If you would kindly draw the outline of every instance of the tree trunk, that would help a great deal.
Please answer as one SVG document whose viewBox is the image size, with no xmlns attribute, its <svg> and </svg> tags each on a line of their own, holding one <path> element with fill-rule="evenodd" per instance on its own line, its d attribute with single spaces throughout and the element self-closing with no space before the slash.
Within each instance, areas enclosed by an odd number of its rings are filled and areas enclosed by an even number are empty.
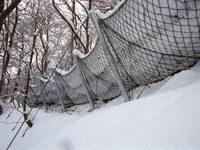
<svg viewBox="0 0 200 150">
<path fill-rule="evenodd" d="M 10 42 L 9 39 L 9 25 L 7 28 L 8 32 L 7 30 L 6 39 L 6 49 L 4 50 L 3 65 L 2 69 L 2 73 L 0 81 L 0 95 L 1 95 L 4 84 L 5 77 L 7 70 L 10 59 L 10 54 L 8 50 L 9 48 L 10 50 L 13 44 L 13 38 L 16 31 L 16 29 L 18 22 L 18 8 L 16 8 L 16 12 L 15 23 L 14 23 L 12 31 L 10 37 Z M 9 40 L 9 45 L 8 43 Z M 9 23 L 9 20 L 8 21 Z"/>
<path fill-rule="evenodd" d="M 88 16 L 86 23 L 86 31 L 85 29 L 86 33 L 86 49 L 85 54 L 87 54 L 89 52 L 90 42 L 89 27 L 89 18 Z M 88 11 L 90 11 L 92 7 L 92 0 L 89 0 L 89 6 Z"/>
<path fill-rule="evenodd" d="M 4 0 L 1 0 L 0 3 L 0 14 L 3 12 L 4 8 L 4 4 L 5 4 Z M 0 22 L 0 31 L 1 31 L 3 23 Z"/>
<path fill-rule="evenodd" d="M 3 10 L 2 13 L 0 15 L 0 31 L 1 31 L 3 23 L 3 22 L 8 15 L 16 8 L 21 1 L 22 0 L 14 0 L 8 8 L 4 11 Z M 1 6 L 1 10 L 3 9 L 2 8 L 4 5 L 4 1 L 0 3 L 1 4 L 0 8 Z"/>
<path fill-rule="evenodd" d="M 5 51 L 3 59 L 3 64 L 1 77 L 0 82 L 0 94 L 2 97 L 2 90 L 5 82 L 5 78 L 7 69 L 10 59 L 10 53 L 7 51 Z"/>
<path fill-rule="evenodd" d="M 36 40 L 37 35 L 34 35 L 33 39 L 33 43 L 31 51 L 30 59 L 29 64 L 28 71 L 26 84 L 25 91 L 24 101 L 23 108 L 24 116 L 23 114 L 24 120 L 27 120 L 27 114 L 25 113 L 26 111 L 26 107 L 28 95 L 29 86 L 30 80 L 30 75 L 32 66 L 32 62 L 34 53 L 34 51 Z"/>
</svg>

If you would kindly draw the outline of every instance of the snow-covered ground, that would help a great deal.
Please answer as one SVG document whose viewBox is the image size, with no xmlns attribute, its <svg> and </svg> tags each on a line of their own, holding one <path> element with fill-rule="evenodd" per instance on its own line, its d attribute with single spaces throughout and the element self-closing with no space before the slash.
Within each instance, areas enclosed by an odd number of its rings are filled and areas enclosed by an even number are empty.
<svg viewBox="0 0 200 150">
<path fill-rule="evenodd" d="M 123 104 L 123 98 L 119 97 L 114 100 L 106 104 L 98 102 L 98 109 L 90 112 L 90 107 L 88 104 L 72 107 L 66 113 L 62 113 L 56 110 L 55 106 L 50 107 L 52 111 L 48 113 L 40 109 L 33 122 L 34 124 L 32 128 L 27 131 L 26 135 L 22 138 L 22 135 L 27 126 L 26 123 L 20 131 L 17 137 L 9 149 L 16 150 L 139 150 L 151 150 L 174 149 L 181 150 L 185 149 L 189 150 L 193 149 L 198 150 L 200 149 L 200 62 L 197 65 L 189 70 L 183 71 L 158 83 L 152 84 L 146 87 L 140 98 Z M 12 129 L 15 125 L 15 122 L 20 118 L 21 114 L 17 111 L 13 111 L 9 118 L 6 119 L 11 109 L 8 109 L 4 114 L 0 116 L 0 150 L 5 150 L 19 128 L 20 124 L 19 123 L 13 132 Z M 136 97 L 144 87 L 139 87 L 133 91 L 134 97 Z M 30 117 L 32 117 L 37 110 L 35 107 L 32 112 Z"/>
</svg>

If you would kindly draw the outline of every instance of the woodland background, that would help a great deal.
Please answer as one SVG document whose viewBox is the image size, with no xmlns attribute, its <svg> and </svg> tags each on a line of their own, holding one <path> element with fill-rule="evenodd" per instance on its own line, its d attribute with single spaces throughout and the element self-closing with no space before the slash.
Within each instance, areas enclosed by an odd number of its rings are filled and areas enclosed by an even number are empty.
<svg viewBox="0 0 200 150">
<path fill-rule="evenodd" d="M 24 99 L 24 106 L 27 98 L 28 90 L 30 84 L 36 84 L 36 78 L 48 78 L 51 74 L 48 69 L 49 66 L 56 66 L 60 69 L 68 71 L 73 65 L 73 60 L 72 53 L 73 49 L 79 49 L 83 54 L 87 54 L 92 48 L 95 42 L 96 35 L 88 16 L 88 12 L 91 10 L 95 10 L 103 13 L 107 13 L 113 9 L 121 0 L 50 0 L 1 0 L 0 5 L 0 75 L 1 73 L 0 81 L 0 99 L 5 103 L 13 103 L 14 107 L 20 107 L 19 101 L 17 106 L 14 102 L 17 97 Z"/>
</svg>

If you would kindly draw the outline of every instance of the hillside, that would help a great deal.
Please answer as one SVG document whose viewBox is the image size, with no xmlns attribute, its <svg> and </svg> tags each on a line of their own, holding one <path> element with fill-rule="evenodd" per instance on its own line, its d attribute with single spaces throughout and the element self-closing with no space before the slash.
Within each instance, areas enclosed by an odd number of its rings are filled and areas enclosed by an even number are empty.
<svg viewBox="0 0 200 150">
<path fill-rule="evenodd" d="M 12 150 L 96 150 L 127 150 L 140 149 L 144 150 L 167 149 L 193 149 L 197 150 L 200 149 L 200 75 L 200 62 L 195 67 L 181 72 L 160 82 L 150 85 L 145 90 L 139 99 L 124 103 L 122 97 L 119 97 L 105 104 L 99 102 L 100 108 L 88 113 L 90 108 L 89 104 L 71 107 L 66 113 L 59 112 L 59 107 L 52 106 L 51 110 L 48 114 L 41 108 L 33 122 L 34 124 L 32 128 L 27 131 L 25 137 L 21 137 L 27 125 L 24 126 L 10 148 Z M 5 150 L 17 131 L 19 124 L 13 132 L 12 129 L 16 124 L 4 124 L 7 123 L 16 122 L 20 117 L 20 113 L 15 110 L 7 120 L 6 118 L 11 110 L 10 108 L 0 116 L 0 140 L 0 149 Z M 133 91 L 135 98 L 143 87 L 139 87 Z M 37 110 L 36 107 L 32 112 L 30 119 Z M 8 109 L 4 105 L 4 110 Z"/>
</svg>

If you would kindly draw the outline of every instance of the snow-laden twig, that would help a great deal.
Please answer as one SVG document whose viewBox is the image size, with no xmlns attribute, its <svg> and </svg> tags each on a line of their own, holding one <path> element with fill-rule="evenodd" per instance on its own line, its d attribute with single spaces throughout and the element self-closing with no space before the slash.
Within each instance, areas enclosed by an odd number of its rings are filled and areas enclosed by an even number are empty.
<svg viewBox="0 0 200 150">
<path fill-rule="evenodd" d="M 11 108 L 12 108 L 21 113 L 23 114 L 25 113 L 21 111 L 16 108 L 9 103 L 8 102 L 4 102 Z"/>
<path fill-rule="evenodd" d="M 9 124 L 22 123 L 24 122 L 6 122 L 0 121 L 0 123 Z"/>
<path fill-rule="evenodd" d="M 139 99 L 141 95 L 144 91 L 145 89 L 148 85 L 145 85 L 144 87 L 139 94 L 136 99 Z"/>
</svg>

